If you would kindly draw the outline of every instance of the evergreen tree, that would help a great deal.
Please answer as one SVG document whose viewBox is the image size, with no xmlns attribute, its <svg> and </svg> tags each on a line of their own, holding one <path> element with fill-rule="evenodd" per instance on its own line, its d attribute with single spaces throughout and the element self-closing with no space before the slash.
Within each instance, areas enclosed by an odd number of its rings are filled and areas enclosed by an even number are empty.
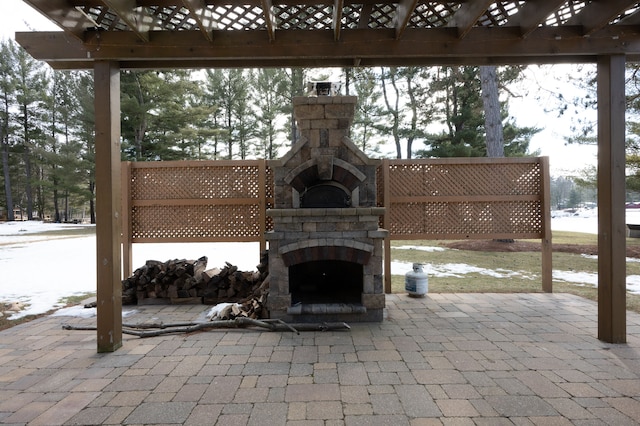
<svg viewBox="0 0 640 426">
<path fill-rule="evenodd" d="M 195 111 L 190 103 L 193 94 L 197 89 L 197 84 L 191 80 L 189 71 L 123 71 L 121 79 L 121 102 L 123 151 L 126 158 L 134 160 L 170 160 L 185 159 L 185 153 L 191 153 L 196 150 L 184 147 L 185 143 L 196 143 L 182 138 L 181 131 L 201 118 L 200 110 Z"/>
<path fill-rule="evenodd" d="M 42 64 L 34 59 L 23 49 L 13 49 L 16 60 L 16 103 L 19 110 L 18 120 L 19 124 L 20 151 L 24 169 L 24 199 L 26 203 L 26 211 L 28 220 L 34 220 L 34 190 L 33 186 L 39 178 L 40 159 L 33 155 L 34 148 L 42 144 L 44 139 L 43 120 L 45 111 L 47 86 L 48 82 L 46 72 Z"/>
<path fill-rule="evenodd" d="M 376 142 L 373 138 L 381 136 L 376 125 L 379 121 L 383 113 L 380 103 L 381 96 L 380 85 L 374 70 L 370 68 L 355 69 L 349 73 L 345 73 L 345 81 L 352 81 L 354 93 L 358 98 L 351 134 L 351 139 L 365 154 L 370 155 L 379 152 L 380 139 Z M 348 84 L 346 89 L 350 91 L 350 84 Z"/>
<path fill-rule="evenodd" d="M 540 129 L 527 127 L 518 127 L 508 115 L 508 102 L 498 102 L 498 89 L 518 78 L 522 69 L 515 67 L 507 67 L 502 70 L 496 70 L 489 67 L 483 70 L 490 73 L 484 75 L 485 84 L 489 78 L 491 85 L 490 89 L 485 86 L 487 105 L 483 102 L 482 78 L 478 67 L 465 66 L 463 67 L 443 67 L 439 69 L 431 84 L 430 93 L 436 97 L 438 108 L 437 115 L 446 128 L 443 132 L 427 134 L 426 141 L 427 148 L 419 152 L 419 157 L 475 157 L 488 156 L 488 144 L 491 146 L 491 156 L 519 156 L 528 155 L 528 148 L 531 137 L 537 133 Z M 486 121 L 486 110 L 490 111 L 491 118 Z M 486 131 L 487 121 L 491 129 L 488 135 Z"/>
<path fill-rule="evenodd" d="M 257 96 L 255 96 L 255 111 L 257 123 L 257 130 L 256 135 L 258 139 L 256 146 L 256 154 L 260 157 L 267 159 L 272 159 L 277 158 L 279 149 L 283 143 L 277 142 L 283 130 L 278 125 L 278 119 L 284 115 L 284 105 L 286 105 L 288 85 L 286 72 L 282 69 L 257 69 L 254 86 Z"/>
<path fill-rule="evenodd" d="M 284 107 L 284 112 L 289 115 L 289 128 L 291 129 L 290 138 L 291 145 L 295 145 L 299 136 L 296 122 L 293 116 L 293 98 L 299 96 L 303 96 L 305 92 L 305 80 L 307 77 L 308 69 L 299 67 L 297 68 L 290 68 L 287 73 L 288 77 L 289 94 Z"/>
<path fill-rule="evenodd" d="M 218 138 L 222 139 L 226 145 L 228 159 L 233 159 L 235 154 L 235 147 L 237 146 L 240 158 L 246 158 L 248 151 L 248 144 L 253 134 L 254 125 L 249 113 L 249 94 L 250 79 L 245 71 L 238 69 L 232 69 L 226 70 L 216 69 L 206 71 L 206 92 L 211 105 L 219 106 L 215 111 L 214 123 L 221 131 L 216 137 L 215 145 L 217 152 Z"/>
<path fill-rule="evenodd" d="M 431 90 L 436 98 L 437 112 L 441 122 L 445 125 L 446 131 L 428 135 L 426 139 L 427 150 L 421 152 L 419 156 L 430 157 L 463 157 L 486 156 L 486 147 L 483 135 L 484 118 L 482 114 L 483 108 L 480 92 L 480 81 L 478 77 L 478 68 L 470 66 L 441 67 L 431 85 Z"/>
<path fill-rule="evenodd" d="M 12 149 L 10 133 L 10 108 L 14 101 L 15 89 L 13 48 L 11 46 L 12 40 L 2 40 L 0 43 L 0 100 L 1 104 L 0 111 L 0 139 L 2 175 L 7 220 L 14 221 L 14 207 L 11 180 L 10 163 L 10 150 Z"/>
<path fill-rule="evenodd" d="M 406 158 L 413 158 L 413 143 L 419 139 L 424 139 L 425 135 L 424 128 L 431 120 L 433 112 L 432 102 L 424 88 L 430 77 L 427 71 L 419 67 L 381 68 L 380 77 L 387 121 L 379 123 L 376 128 L 383 133 L 390 134 L 394 142 L 397 158 L 402 158 L 402 141 L 405 143 Z"/>
<path fill-rule="evenodd" d="M 89 208 L 90 222 L 94 224 L 96 220 L 95 209 L 95 113 L 94 90 L 94 81 L 92 73 L 88 72 L 80 72 L 74 87 L 75 95 L 74 97 L 77 103 L 77 108 L 74 113 L 75 129 L 75 137 L 81 147 L 78 167 L 82 177 L 82 181 L 81 185 L 85 188 L 81 193 L 84 197 L 82 201 L 89 203 Z"/>
</svg>

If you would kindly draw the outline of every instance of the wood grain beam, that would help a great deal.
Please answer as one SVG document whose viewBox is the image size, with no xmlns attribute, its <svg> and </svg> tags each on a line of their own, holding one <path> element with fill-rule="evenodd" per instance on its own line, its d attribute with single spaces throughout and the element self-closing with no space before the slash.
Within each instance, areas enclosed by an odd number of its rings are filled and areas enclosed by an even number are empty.
<svg viewBox="0 0 640 426">
<path fill-rule="evenodd" d="M 343 14 L 344 0 L 334 0 L 333 9 L 332 26 L 334 34 L 334 40 L 339 42 L 340 38 L 342 18 Z"/>
<path fill-rule="evenodd" d="M 276 18 L 272 12 L 272 0 L 261 0 L 262 8 L 266 25 L 269 41 L 273 42 L 275 40 Z"/>
<path fill-rule="evenodd" d="M 358 29 L 364 29 L 368 28 L 368 24 L 372 13 L 373 8 L 373 4 L 363 4 L 361 10 L 358 23 Z"/>
<path fill-rule="evenodd" d="M 74 62 L 87 63 L 97 60 L 117 60 L 138 68 L 161 63 L 180 68 L 186 63 L 215 64 L 222 61 L 233 62 L 238 66 L 253 68 L 272 63 L 293 63 L 326 66 L 333 63 L 339 66 L 359 60 L 361 64 L 388 64 L 396 62 L 420 64 L 455 63 L 498 64 L 505 63 L 531 63 L 533 58 L 541 63 L 556 63 L 564 61 L 592 62 L 596 54 L 619 54 L 640 55 L 640 27 L 617 27 L 618 32 L 601 31 L 597 36 L 582 37 L 582 27 L 540 27 L 525 39 L 521 38 L 519 28 L 511 27 L 491 28 L 475 26 L 463 40 L 458 38 L 454 28 L 415 29 L 407 28 L 401 41 L 396 40 L 394 29 L 342 30 L 340 42 L 335 42 L 333 32 L 324 31 L 292 30 L 282 31 L 274 42 L 267 41 L 264 32 L 232 31 L 214 31 L 214 42 L 208 42 L 196 31 L 154 32 L 150 43 L 143 43 L 130 31 L 101 32 L 99 40 L 95 35 L 84 44 L 71 36 L 60 33 L 16 33 L 16 39 L 34 58 L 54 64 L 68 62 L 67 68 L 72 67 Z M 590 58 L 581 60 L 581 55 Z"/>
<path fill-rule="evenodd" d="M 182 0 L 184 7 L 188 9 L 191 17 L 195 20 L 198 27 L 203 35 L 209 42 L 213 41 L 212 31 L 216 28 L 216 22 L 210 9 L 208 9 L 205 0 Z"/>
<path fill-rule="evenodd" d="M 576 15 L 567 21 L 567 25 L 581 25 L 583 28 L 584 35 L 590 35 L 608 25 L 610 21 L 617 17 L 626 10 L 638 2 L 634 0 L 609 0 L 605 1 L 593 1 L 589 3 Z"/>
<path fill-rule="evenodd" d="M 136 36 L 136 37 L 145 42 L 149 42 L 149 32 L 155 28 L 155 17 L 145 11 L 144 7 L 138 7 L 136 0 L 103 0 L 104 4 L 112 10 L 132 31 Z"/>
<path fill-rule="evenodd" d="M 554 12 L 561 6 L 566 3 L 566 0 L 539 0 L 536 2 L 526 1 L 517 13 L 511 16 L 507 23 L 510 26 L 517 26 L 521 28 L 522 37 L 526 37 L 537 28 L 542 23 Z"/>
<path fill-rule="evenodd" d="M 640 25 L 640 11 L 636 10 L 634 13 L 630 14 L 622 19 L 614 25 Z"/>
<path fill-rule="evenodd" d="M 117 63 L 104 61 L 97 61 L 94 68 L 95 114 L 95 152 L 97 161 L 95 165 L 96 199 L 96 252 L 97 274 L 97 352 L 113 352 L 122 346 L 121 226 L 121 170 L 120 147 L 120 70 Z"/>
<path fill-rule="evenodd" d="M 396 10 L 395 33 L 395 38 L 400 39 L 408 24 L 410 18 L 417 4 L 417 0 L 399 0 Z"/>
<path fill-rule="evenodd" d="M 597 175 L 598 197 L 598 338 L 609 343 L 626 343 L 626 237 L 625 204 L 625 58 L 621 55 L 612 55 L 599 58 L 598 63 L 597 89 L 598 117 L 598 168 Z"/>
<path fill-rule="evenodd" d="M 457 28 L 458 37 L 462 39 L 467 36 L 478 20 L 496 0 L 476 0 L 463 3 L 453 16 L 453 17 L 447 26 Z"/>
<path fill-rule="evenodd" d="M 66 32 L 83 41 L 83 37 L 84 31 L 88 28 L 95 27 L 98 25 L 79 8 L 72 7 L 67 0 L 24 0 L 26 3 L 46 17 L 50 19 Z"/>
</svg>

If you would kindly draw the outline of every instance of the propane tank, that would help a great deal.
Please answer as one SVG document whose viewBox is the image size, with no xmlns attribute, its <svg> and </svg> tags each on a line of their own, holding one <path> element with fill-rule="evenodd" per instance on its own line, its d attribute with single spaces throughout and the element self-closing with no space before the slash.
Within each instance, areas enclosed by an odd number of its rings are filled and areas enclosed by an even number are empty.
<svg viewBox="0 0 640 426">
<path fill-rule="evenodd" d="M 406 273 L 405 276 L 405 289 L 411 297 L 424 297 L 428 290 L 428 278 L 427 274 L 423 270 L 423 264 L 417 263 L 413 263 L 413 270 Z"/>
</svg>

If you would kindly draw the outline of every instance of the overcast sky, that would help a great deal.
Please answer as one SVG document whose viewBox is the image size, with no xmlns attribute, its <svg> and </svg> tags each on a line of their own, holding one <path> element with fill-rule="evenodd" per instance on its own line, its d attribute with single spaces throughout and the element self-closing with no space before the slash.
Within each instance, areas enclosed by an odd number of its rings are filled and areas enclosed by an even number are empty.
<svg viewBox="0 0 640 426">
<path fill-rule="evenodd" d="M 550 92 L 565 90 L 554 81 L 554 73 L 560 74 L 571 72 L 571 66 L 563 65 L 555 65 L 550 74 L 548 70 L 541 71 L 536 67 L 529 67 L 528 72 L 530 79 L 531 94 L 526 89 L 521 92 L 524 96 L 509 100 L 511 114 L 516 118 L 517 125 L 536 127 L 544 129 L 532 139 L 530 147 L 531 151 L 539 149 L 542 155 L 550 157 L 552 175 L 568 174 L 591 165 L 595 166 L 597 150 L 595 146 L 565 146 L 564 138 L 571 135 L 570 127 L 571 123 L 567 116 L 559 118 L 555 113 L 547 113 L 543 110 L 553 101 Z M 16 31 L 49 31 L 60 30 L 57 26 L 21 0 L 0 0 L 0 38 L 13 38 Z M 547 95 L 539 98 L 532 92 L 540 86 L 544 86 Z M 565 99 L 570 97 L 565 94 Z"/>
<path fill-rule="evenodd" d="M 38 12 L 37 12 L 21 0 L 0 0 L 0 38 L 14 38 L 15 31 L 27 31 L 32 30 L 49 31 L 59 29 L 58 27 Z"/>
</svg>

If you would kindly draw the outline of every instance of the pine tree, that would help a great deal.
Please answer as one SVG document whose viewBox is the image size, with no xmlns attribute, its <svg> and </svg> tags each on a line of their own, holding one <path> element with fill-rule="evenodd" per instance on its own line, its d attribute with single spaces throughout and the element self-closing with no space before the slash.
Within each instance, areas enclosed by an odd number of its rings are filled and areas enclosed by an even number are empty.
<svg viewBox="0 0 640 426">
<path fill-rule="evenodd" d="M 217 69 L 206 71 L 205 89 L 210 105 L 216 105 L 217 107 L 214 118 L 214 124 L 220 131 L 215 137 L 216 153 L 219 139 L 226 144 L 227 158 L 233 160 L 235 153 L 235 147 L 237 146 L 240 158 L 246 158 L 248 151 L 248 143 L 252 136 L 253 124 L 248 112 L 249 108 L 249 79 L 247 73 L 239 69 L 232 69 L 226 70 Z"/>
<path fill-rule="evenodd" d="M 287 75 L 283 69 L 258 69 L 256 73 L 254 85 L 255 93 L 255 106 L 254 113 L 256 114 L 257 126 L 257 130 L 256 135 L 258 139 L 256 146 L 256 152 L 257 156 L 267 159 L 272 159 L 277 158 L 279 149 L 282 144 L 279 140 L 283 130 L 278 124 L 278 119 L 285 114 L 283 108 L 286 103 L 288 86 Z"/>
<path fill-rule="evenodd" d="M 11 40 L 2 40 L 0 43 L 0 100 L 1 104 L 0 113 L 0 138 L 2 174 L 7 220 L 14 221 L 14 206 L 11 181 L 10 162 L 11 139 L 10 136 L 10 108 L 14 101 L 15 86 L 13 73 L 14 63 L 14 57 L 12 53 Z"/>
<path fill-rule="evenodd" d="M 26 202 L 27 220 L 34 220 L 34 183 L 39 179 L 39 159 L 33 155 L 34 148 L 43 143 L 44 136 L 43 119 L 46 100 L 48 79 L 43 65 L 34 59 L 22 48 L 13 50 L 16 60 L 16 102 L 19 112 L 18 120 L 20 129 L 19 133 L 20 147 L 24 169 L 24 198 Z"/>
<path fill-rule="evenodd" d="M 373 138 L 381 136 L 376 126 L 383 114 L 380 104 L 381 92 L 379 82 L 374 70 L 370 68 L 364 68 L 355 70 L 345 74 L 345 81 L 353 81 L 353 89 L 354 93 L 358 98 L 351 134 L 351 139 L 365 154 L 370 155 L 379 152 L 379 148 L 381 139 L 376 142 Z M 350 84 L 347 84 L 347 90 L 351 91 Z"/>
</svg>

